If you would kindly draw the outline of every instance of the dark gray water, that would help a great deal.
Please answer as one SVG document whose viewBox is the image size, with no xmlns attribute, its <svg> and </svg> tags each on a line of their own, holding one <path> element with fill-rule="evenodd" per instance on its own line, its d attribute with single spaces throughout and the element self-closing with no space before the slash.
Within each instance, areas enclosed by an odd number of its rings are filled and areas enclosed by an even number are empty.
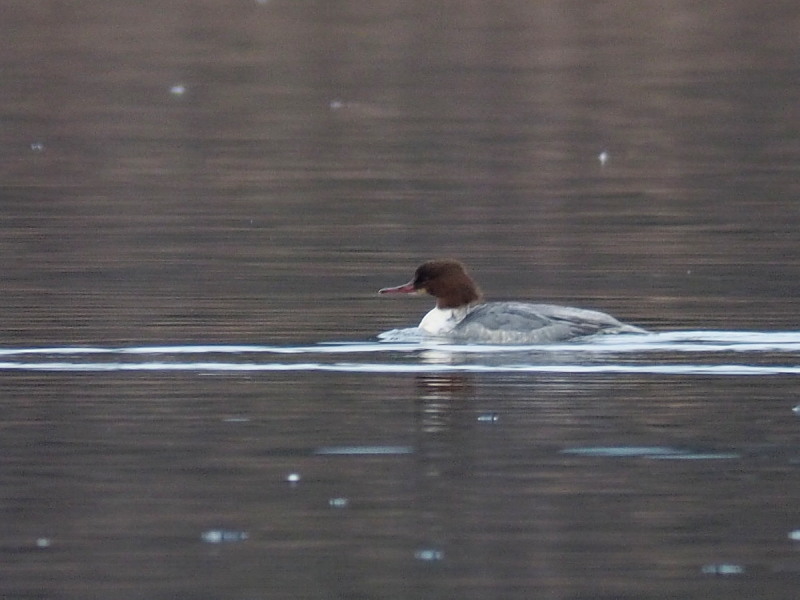
<svg viewBox="0 0 800 600">
<path fill-rule="evenodd" d="M 3 3 L 0 55 L 0 286 L 2 434 L 0 438 L 0 595 L 4 598 L 302 598 L 794 599 L 800 584 L 800 393 L 800 204 L 800 11 L 795 2 L 404 2 L 13 2 Z M 447 256 L 463 259 L 492 299 L 531 299 L 603 310 L 653 331 L 653 335 L 528 348 L 449 346 L 378 333 L 415 326 L 431 301 L 377 297 L 376 289 L 404 282 L 423 259 Z"/>
</svg>

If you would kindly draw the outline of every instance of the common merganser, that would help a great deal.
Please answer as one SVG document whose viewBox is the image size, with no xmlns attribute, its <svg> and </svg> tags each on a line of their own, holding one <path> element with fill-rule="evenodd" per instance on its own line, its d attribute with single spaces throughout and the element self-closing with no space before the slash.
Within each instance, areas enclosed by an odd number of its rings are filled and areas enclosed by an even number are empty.
<svg viewBox="0 0 800 600">
<path fill-rule="evenodd" d="M 443 336 L 458 341 L 483 343 L 530 344 L 561 342 L 595 334 L 646 333 L 644 329 L 622 323 L 610 315 L 596 311 L 553 305 L 516 302 L 482 302 L 481 291 L 458 260 L 429 260 L 418 267 L 412 280 L 405 285 L 380 289 L 379 294 L 416 293 L 428 293 L 436 298 L 436 305 L 420 322 L 419 329 L 430 335 Z"/>
</svg>

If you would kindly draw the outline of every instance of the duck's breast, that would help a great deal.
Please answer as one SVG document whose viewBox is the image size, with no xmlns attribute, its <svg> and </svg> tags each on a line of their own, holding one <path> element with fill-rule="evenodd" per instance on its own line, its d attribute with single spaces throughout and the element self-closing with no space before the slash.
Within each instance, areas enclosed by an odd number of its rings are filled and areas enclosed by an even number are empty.
<svg viewBox="0 0 800 600">
<path fill-rule="evenodd" d="M 468 308 L 454 308 L 446 309 L 434 308 L 424 316 L 418 327 L 427 334 L 436 335 L 444 335 L 450 333 L 463 319 L 467 313 Z"/>
</svg>

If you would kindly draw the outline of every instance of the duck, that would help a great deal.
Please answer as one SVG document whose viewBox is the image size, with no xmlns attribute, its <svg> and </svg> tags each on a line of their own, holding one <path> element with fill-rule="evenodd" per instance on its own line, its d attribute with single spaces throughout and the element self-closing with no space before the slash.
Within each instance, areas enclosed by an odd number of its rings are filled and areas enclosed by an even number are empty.
<svg viewBox="0 0 800 600">
<path fill-rule="evenodd" d="M 424 316 L 418 327 L 423 334 L 466 343 L 516 344 L 545 344 L 571 341 L 599 334 L 639 334 L 648 333 L 644 329 L 624 323 L 603 312 L 557 305 L 510 301 L 496 302 L 484 302 L 481 290 L 460 261 L 453 259 L 428 260 L 418 266 L 412 279 L 407 284 L 380 289 L 378 294 L 429 294 L 436 299 L 435 307 Z"/>
</svg>

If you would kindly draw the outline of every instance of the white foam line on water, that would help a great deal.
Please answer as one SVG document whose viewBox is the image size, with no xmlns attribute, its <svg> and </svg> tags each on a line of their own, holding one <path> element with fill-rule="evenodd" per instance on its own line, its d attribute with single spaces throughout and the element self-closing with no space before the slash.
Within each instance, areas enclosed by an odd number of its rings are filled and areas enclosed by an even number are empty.
<svg viewBox="0 0 800 600">
<path fill-rule="evenodd" d="M 108 353 L 137 354 L 244 354 L 248 353 L 259 354 L 335 354 L 385 352 L 411 352 L 420 350 L 424 347 L 419 344 L 396 343 L 390 344 L 382 344 L 366 342 L 355 342 L 351 343 L 322 344 L 305 346 L 277 346 L 243 345 L 237 346 L 227 345 L 163 346 L 137 347 L 114 349 L 109 349 Z"/>
<path fill-rule="evenodd" d="M 329 455 L 333 456 L 344 455 L 385 455 L 408 454 L 413 453 L 413 448 L 409 446 L 332 446 L 318 448 L 313 452 L 318 455 Z"/>
<path fill-rule="evenodd" d="M 385 353 L 411 353 L 429 350 L 466 354 L 531 353 L 611 353 L 686 352 L 708 353 L 713 352 L 800 352 L 800 332 L 718 331 L 678 331 L 661 333 L 603 336 L 568 343 L 527 345 L 453 344 L 444 340 L 428 339 L 406 342 L 335 342 L 298 346 L 200 344 L 196 345 L 163 345 L 120 347 L 84 347 L 76 346 L 25 348 L 0 348 L 0 356 L 45 355 L 59 356 L 72 355 L 186 355 L 209 354 L 275 354 L 279 355 Z"/>
<path fill-rule="evenodd" d="M 686 330 L 682 331 L 659 332 L 641 335 L 609 336 L 603 339 L 615 340 L 642 338 L 651 338 L 663 341 L 671 341 L 675 342 L 686 341 L 741 342 L 775 342 L 779 343 L 788 342 L 798 343 L 800 339 L 800 331 L 764 331 L 744 330 L 740 331 L 720 330 Z"/>
<path fill-rule="evenodd" d="M 533 352 L 540 353 L 607 353 L 660 352 L 696 352 L 700 353 L 721 352 L 800 352 L 800 342 L 794 343 L 741 343 L 735 344 L 679 343 L 573 344 L 526 346 L 502 345 L 408 344 L 372 344 L 329 346 L 283 347 L 249 346 L 175 346 L 116 348 L 67 348 L 0 349 L 0 356 L 45 355 L 87 355 L 110 354 L 147 355 L 240 354 L 277 354 L 286 355 L 309 354 L 343 354 L 399 352 L 408 353 L 431 350 L 464 354 L 485 354 Z"/>
<path fill-rule="evenodd" d="M 645 374 L 684 375 L 763 375 L 800 374 L 800 366 L 702 365 L 552 365 L 484 365 L 341 363 L 332 364 L 312 363 L 268 363 L 264 364 L 209 362 L 172 363 L 158 362 L 132 363 L 78 363 L 64 362 L 30 363 L 0 362 L 0 370 L 15 370 L 57 372 L 95 372 L 134 371 L 237 372 L 316 371 L 389 374 L 404 373 L 447 373 L 451 372 L 498 373 Z"/>
<path fill-rule="evenodd" d="M 51 354 L 64 354 L 68 355 L 81 354 L 91 354 L 106 353 L 110 352 L 108 349 L 83 347 L 54 347 L 52 348 L 10 348 L 6 349 L 0 348 L 0 356 L 31 355 L 42 354 L 46 355 Z"/>
<path fill-rule="evenodd" d="M 417 351 L 425 347 L 421 345 L 402 343 L 393 344 L 363 343 L 350 343 L 346 344 L 325 344 L 306 346 L 284 346 L 238 345 L 174 345 L 108 348 L 98 347 L 54 347 L 32 348 L 0 348 L 0 356 L 33 355 L 76 355 L 121 354 L 141 355 L 154 354 L 243 354 L 247 353 L 262 354 L 310 354 L 314 353 L 329 354 L 379 352 L 397 351 L 402 352 Z"/>
</svg>

